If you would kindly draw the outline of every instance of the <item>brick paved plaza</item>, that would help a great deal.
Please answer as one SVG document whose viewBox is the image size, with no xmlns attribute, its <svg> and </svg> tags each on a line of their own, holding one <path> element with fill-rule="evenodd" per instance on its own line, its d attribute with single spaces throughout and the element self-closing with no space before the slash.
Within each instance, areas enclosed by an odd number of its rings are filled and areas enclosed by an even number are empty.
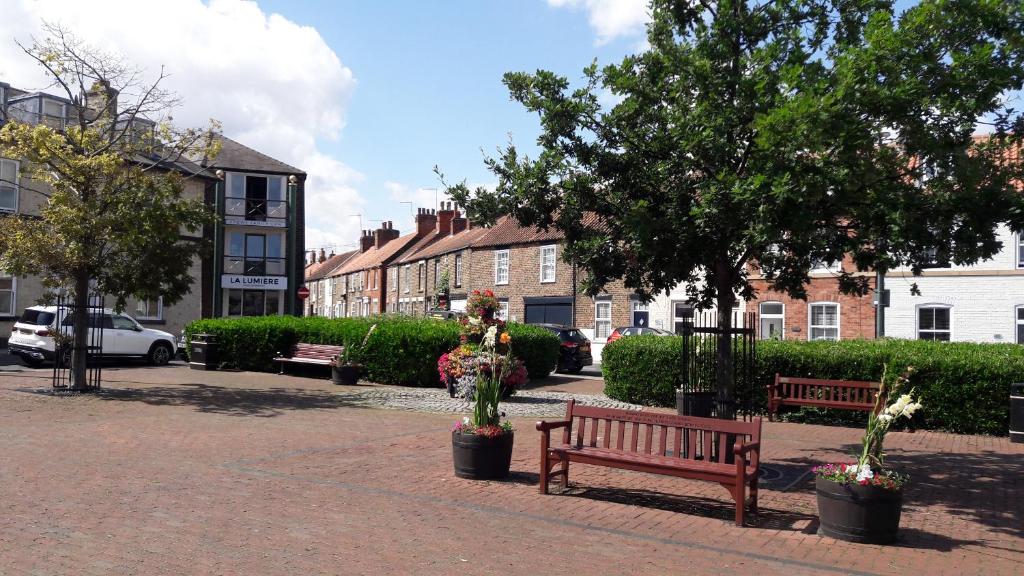
<svg viewBox="0 0 1024 576">
<path fill-rule="evenodd" d="M 860 434 L 857 429 L 778 423 L 765 425 L 764 454 L 769 473 L 762 485 L 760 514 L 747 529 L 732 525 L 732 501 L 719 485 L 575 465 L 568 494 L 545 496 L 537 494 L 538 436 L 530 419 L 518 419 L 512 479 L 502 482 L 475 482 L 453 477 L 447 415 L 355 408 L 341 403 L 325 380 L 247 373 L 205 373 L 178 367 L 105 369 L 105 392 L 96 396 L 56 397 L 30 392 L 50 385 L 46 370 L 0 374 L 0 514 L 0 574 L 290 574 L 714 574 L 738 571 L 745 574 L 1021 574 L 1024 566 L 1024 447 L 999 438 L 928 433 L 892 433 L 888 444 L 891 463 L 914 476 L 906 497 L 901 543 L 887 547 L 848 544 L 817 536 L 810 466 L 850 453 Z"/>
</svg>

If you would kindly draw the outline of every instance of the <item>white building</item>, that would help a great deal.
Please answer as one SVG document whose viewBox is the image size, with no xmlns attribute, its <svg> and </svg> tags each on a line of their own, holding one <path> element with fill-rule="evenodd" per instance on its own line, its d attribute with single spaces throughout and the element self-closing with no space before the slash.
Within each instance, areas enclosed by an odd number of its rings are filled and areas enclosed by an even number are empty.
<svg viewBox="0 0 1024 576">
<path fill-rule="evenodd" d="M 1024 247 L 1021 236 L 1002 226 L 997 233 L 1005 248 L 992 259 L 970 266 L 952 266 L 924 270 L 922 276 L 914 277 L 907 269 L 886 274 L 886 287 L 890 292 L 890 306 L 885 313 L 885 336 L 898 338 L 985 342 L 1024 343 Z M 916 282 L 921 295 L 911 295 L 911 287 Z"/>
</svg>

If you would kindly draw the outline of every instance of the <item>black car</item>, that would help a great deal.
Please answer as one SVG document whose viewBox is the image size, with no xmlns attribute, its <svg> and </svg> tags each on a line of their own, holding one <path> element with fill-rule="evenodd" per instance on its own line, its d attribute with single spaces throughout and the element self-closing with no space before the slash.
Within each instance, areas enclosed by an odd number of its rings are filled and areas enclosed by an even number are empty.
<svg viewBox="0 0 1024 576">
<path fill-rule="evenodd" d="M 573 374 L 578 374 L 584 366 L 593 365 L 593 360 L 590 340 L 586 338 L 579 329 L 573 327 L 551 324 L 537 324 L 553 333 L 560 339 L 560 353 L 557 367 L 557 371 Z"/>
</svg>

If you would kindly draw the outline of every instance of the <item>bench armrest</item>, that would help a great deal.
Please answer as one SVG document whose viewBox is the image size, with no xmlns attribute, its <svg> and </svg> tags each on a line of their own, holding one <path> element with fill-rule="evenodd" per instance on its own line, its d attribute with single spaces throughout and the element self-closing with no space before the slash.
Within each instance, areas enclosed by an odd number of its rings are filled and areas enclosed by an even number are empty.
<svg viewBox="0 0 1024 576">
<path fill-rule="evenodd" d="M 536 424 L 536 430 L 546 433 L 553 429 L 555 429 L 569 426 L 571 423 L 571 421 L 538 421 Z"/>
<path fill-rule="evenodd" d="M 759 452 L 760 446 L 760 442 L 743 443 L 738 441 L 734 446 L 734 454 L 738 456 L 745 454 L 749 452 Z"/>
</svg>

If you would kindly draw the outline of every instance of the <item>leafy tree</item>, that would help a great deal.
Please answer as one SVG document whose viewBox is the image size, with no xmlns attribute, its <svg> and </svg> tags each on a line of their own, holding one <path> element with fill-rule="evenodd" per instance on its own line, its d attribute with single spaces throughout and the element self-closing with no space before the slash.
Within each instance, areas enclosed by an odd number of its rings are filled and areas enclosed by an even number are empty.
<svg viewBox="0 0 1024 576">
<path fill-rule="evenodd" d="M 72 369 L 72 387 L 85 387 L 87 333 L 89 292 L 112 295 L 121 309 L 130 296 L 146 299 L 162 298 L 170 305 L 188 293 L 193 280 L 188 269 L 202 245 L 182 237 L 183 230 L 193 234 L 215 218 L 201 201 L 182 198 L 184 182 L 200 171 L 187 158 L 217 153 L 213 129 L 175 130 L 167 117 L 157 125 L 146 118 L 166 114 L 177 100 L 159 87 L 165 73 L 151 83 L 141 83 L 139 71 L 129 67 L 121 59 L 86 46 L 58 26 L 47 25 L 48 38 L 21 48 L 49 74 L 53 87 L 71 101 L 64 123 L 41 117 L 38 122 L 22 122 L 7 109 L 0 119 L 9 118 L 0 130 L 0 156 L 22 160 L 24 191 L 46 197 L 40 215 L 14 215 L 0 218 L 0 267 L 15 275 L 38 275 L 49 292 L 63 291 L 75 303 Z"/>
<path fill-rule="evenodd" d="M 982 0 L 927 0 L 897 15 L 889 0 L 654 0 L 648 50 L 601 69 L 595 63 L 585 70 L 585 86 L 573 88 L 567 79 L 548 71 L 504 75 L 511 97 L 540 118 L 539 155 L 529 159 L 510 144 L 486 162 L 499 181 L 495 190 L 451 186 L 450 195 L 483 223 L 511 213 L 521 224 L 561 230 L 567 239 L 563 257 L 579 264 L 588 274 L 584 286 L 591 295 L 616 278 L 647 298 L 685 281 L 690 298 L 701 307 L 717 306 L 719 326 L 728 327 L 735 297 L 751 298 L 750 268 L 756 265 L 774 289 L 802 299 L 815 261 L 838 261 L 848 254 L 858 271 L 910 266 L 916 273 L 937 257 L 962 265 L 993 256 L 999 249 L 996 225 L 1024 226 L 1024 207 L 1013 183 L 1022 177 L 1020 163 L 1010 162 L 1024 124 L 1006 102 L 1007 92 L 1020 89 L 1024 78 L 1024 22 L 1021 2 Z M 731 348 L 723 337 L 717 351 L 719 400 L 729 406 L 734 399 Z M 869 290 L 868 278 L 846 269 L 837 274 L 841 291 L 861 295 Z M 611 110 L 599 103 L 602 89 L 621 99 Z M 988 139 L 971 138 L 979 121 L 992 132 Z"/>
</svg>

